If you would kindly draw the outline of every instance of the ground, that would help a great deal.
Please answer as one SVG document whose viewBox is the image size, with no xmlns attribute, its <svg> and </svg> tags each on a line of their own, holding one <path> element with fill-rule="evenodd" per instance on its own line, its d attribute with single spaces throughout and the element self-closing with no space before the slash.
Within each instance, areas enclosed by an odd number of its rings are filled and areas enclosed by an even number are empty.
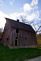
<svg viewBox="0 0 41 61">
<path fill-rule="evenodd" d="M 7 47 L 5 47 L 2 45 L 0 45 L 0 61 L 24 61 L 26 59 L 35 58 L 33 57 L 41 56 L 41 49 L 39 48 L 17 48 L 11 49 Z"/>
<path fill-rule="evenodd" d="M 38 57 L 30 59 L 26 59 L 23 61 L 41 61 L 41 56 Z"/>
</svg>

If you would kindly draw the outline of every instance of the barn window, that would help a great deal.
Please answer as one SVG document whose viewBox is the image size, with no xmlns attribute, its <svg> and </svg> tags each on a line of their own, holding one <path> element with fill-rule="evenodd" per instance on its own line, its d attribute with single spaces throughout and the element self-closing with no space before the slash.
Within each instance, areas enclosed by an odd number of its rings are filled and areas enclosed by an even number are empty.
<svg viewBox="0 0 41 61">
<path fill-rule="evenodd" d="M 15 46 L 17 46 L 17 42 L 19 30 L 17 27 L 16 32 L 17 35 L 15 41 Z"/>
<path fill-rule="evenodd" d="M 17 36 L 16 39 L 18 38 Z"/>
<path fill-rule="evenodd" d="M 15 46 L 17 46 L 17 40 L 15 40 Z"/>
<path fill-rule="evenodd" d="M 0 42 L 2 39 L 3 38 L 0 38 Z"/>
<path fill-rule="evenodd" d="M 9 40 L 9 38 L 6 39 Z"/>
<path fill-rule="evenodd" d="M 16 37 L 15 44 L 16 47 L 17 45 L 17 38 L 19 37 Z"/>
<path fill-rule="evenodd" d="M 19 31 L 18 27 L 16 30 L 16 33 L 20 32 Z"/>
</svg>

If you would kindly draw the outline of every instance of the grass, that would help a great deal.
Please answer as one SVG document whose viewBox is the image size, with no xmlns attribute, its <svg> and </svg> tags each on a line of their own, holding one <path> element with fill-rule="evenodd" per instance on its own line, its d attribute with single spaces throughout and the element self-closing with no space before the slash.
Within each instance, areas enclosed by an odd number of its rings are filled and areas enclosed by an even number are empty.
<svg viewBox="0 0 41 61">
<path fill-rule="evenodd" d="M 35 48 L 17 48 L 11 49 L 7 47 L 5 47 L 1 45 L 0 46 L 0 61 L 24 61 L 24 59 L 28 59 L 33 58 L 39 56 L 41 56 L 41 49 Z"/>
</svg>

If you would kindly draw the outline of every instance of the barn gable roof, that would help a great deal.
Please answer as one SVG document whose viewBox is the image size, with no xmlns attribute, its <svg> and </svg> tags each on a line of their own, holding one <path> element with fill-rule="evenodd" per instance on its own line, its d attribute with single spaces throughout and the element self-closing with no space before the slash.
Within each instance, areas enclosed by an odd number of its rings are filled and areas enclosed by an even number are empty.
<svg viewBox="0 0 41 61">
<path fill-rule="evenodd" d="M 7 19 L 5 20 L 9 22 L 11 27 L 21 29 L 27 30 L 35 33 L 34 29 L 32 28 L 33 27 L 28 24 L 24 24 L 24 23 L 13 20 L 14 19 L 4 18 Z"/>
</svg>

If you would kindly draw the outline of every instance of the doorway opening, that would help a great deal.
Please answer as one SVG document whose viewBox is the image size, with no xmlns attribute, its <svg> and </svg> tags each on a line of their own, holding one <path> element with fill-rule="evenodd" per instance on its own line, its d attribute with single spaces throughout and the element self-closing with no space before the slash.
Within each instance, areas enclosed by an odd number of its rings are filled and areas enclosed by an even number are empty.
<svg viewBox="0 0 41 61">
<path fill-rule="evenodd" d="M 16 36 L 15 42 L 15 46 L 17 46 L 17 38 Z"/>
<path fill-rule="evenodd" d="M 16 32 L 16 37 L 15 42 L 15 46 L 17 46 L 17 42 L 18 38 L 19 29 L 17 27 Z"/>
<path fill-rule="evenodd" d="M 17 46 L 17 40 L 15 40 L 15 46 Z"/>
</svg>

